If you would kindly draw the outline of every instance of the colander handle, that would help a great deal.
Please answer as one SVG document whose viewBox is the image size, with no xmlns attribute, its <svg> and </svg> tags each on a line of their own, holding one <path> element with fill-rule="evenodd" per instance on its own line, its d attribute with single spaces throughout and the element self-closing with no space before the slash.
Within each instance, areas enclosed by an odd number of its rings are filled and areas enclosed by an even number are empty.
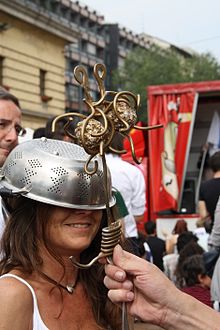
<svg viewBox="0 0 220 330">
<path fill-rule="evenodd" d="M 15 191 L 11 189 L 4 187 L 0 188 L 0 196 L 5 197 L 11 197 L 22 194 L 28 193 L 30 190 L 31 189 L 26 186 L 24 187 L 19 190 Z"/>
</svg>

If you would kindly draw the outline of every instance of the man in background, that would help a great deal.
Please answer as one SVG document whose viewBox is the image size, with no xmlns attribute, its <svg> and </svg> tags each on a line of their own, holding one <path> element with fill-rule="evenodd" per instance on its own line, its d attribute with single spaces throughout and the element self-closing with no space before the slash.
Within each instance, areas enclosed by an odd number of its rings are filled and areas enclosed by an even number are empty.
<svg viewBox="0 0 220 330">
<path fill-rule="evenodd" d="M 19 102 L 17 98 L 13 95 L 4 89 L 0 87 L 0 167 L 2 167 L 7 157 L 11 151 L 18 143 L 18 136 L 22 136 L 25 134 L 25 130 L 21 126 L 21 110 Z M 4 216 L 5 210 L 3 206 L 0 209 L 0 238 L 4 227 Z"/>
<path fill-rule="evenodd" d="M 201 218 L 206 220 L 206 222 L 209 217 L 210 221 L 210 226 L 209 231 L 210 233 L 213 226 L 214 220 L 214 215 L 218 199 L 220 195 L 220 151 L 218 151 L 212 155 L 209 160 L 209 164 L 214 174 L 212 179 L 207 180 L 201 183 L 199 198 L 198 207 L 199 213 Z"/>
<path fill-rule="evenodd" d="M 152 262 L 163 271 L 164 271 L 163 261 L 163 257 L 165 254 L 166 249 L 165 246 L 165 241 L 157 237 L 156 227 L 156 223 L 152 221 L 149 221 L 144 224 L 145 231 L 147 235 L 146 241 L 150 249 L 152 257 Z"/>
</svg>

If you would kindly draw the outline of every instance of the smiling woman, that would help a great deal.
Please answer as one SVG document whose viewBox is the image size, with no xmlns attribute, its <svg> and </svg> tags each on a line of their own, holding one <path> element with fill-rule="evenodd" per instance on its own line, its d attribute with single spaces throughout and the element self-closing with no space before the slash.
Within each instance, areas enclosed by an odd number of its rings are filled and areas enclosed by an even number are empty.
<svg viewBox="0 0 220 330">
<path fill-rule="evenodd" d="M 68 256 L 74 256 L 77 260 L 79 257 L 81 252 L 85 250 L 91 243 L 97 233 L 101 223 L 102 214 L 101 210 L 82 210 L 54 207 L 48 222 L 49 222 L 48 235 L 47 242 L 55 243 L 57 251 L 58 249 L 60 254 L 61 253 Z"/>
<path fill-rule="evenodd" d="M 84 172 L 84 166 L 88 156 L 81 147 L 63 141 L 51 140 L 43 138 L 22 143 L 13 150 L 8 157 L 1 171 L 0 192 L 10 213 L 1 244 L 2 259 L 0 263 L 0 314 L 1 326 L 5 329 L 27 330 L 32 329 L 74 330 L 121 329 L 121 314 L 118 307 L 114 306 L 107 297 L 106 289 L 103 284 L 103 265 L 96 263 L 90 269 L 80 270 L 73 265 L 70 259 L 72 255 L 77 262 L 87 263 L 99 253 L 101 244 L 102 228 L 107 226 L 104 192 L 102 167 L 97 156 L 98 169 L 95 174 L 89 175 Z M 109 201 L 110 207 L 115 203 L 111 193 L 111 185 L 109 183 Z M 95 165 L 93 160 L 91 166 Z"/>
</svg>

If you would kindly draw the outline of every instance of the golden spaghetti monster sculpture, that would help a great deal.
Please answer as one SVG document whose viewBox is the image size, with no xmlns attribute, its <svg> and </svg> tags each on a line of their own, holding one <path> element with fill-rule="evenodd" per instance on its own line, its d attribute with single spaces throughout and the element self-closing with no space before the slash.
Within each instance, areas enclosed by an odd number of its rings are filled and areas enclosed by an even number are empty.
<svg viewBox="0 0 220 330">
<path fill-rule="evenodd" d="M 106 206 L 108 221 L 108 227 L 103 229 L 102 234 L 101 251 L 97 257 L 92 260 L 89 264 L 85 265 L 78 263 L 72 258 L 74 265 L 81 268 L 88 268 L 101 257 L 111 257 L 115 245 L 120 241 L 121 231 L 121 226 L 120 221 L 114 221 L 109 206 L 108 189 L 106 188 L 108 183 L 107 178 L 107 169 L 105 157 L 105 151 L 107 148 L 119 154 L 126 153 L 126 150 L 116 150 L 111 147 L 111 143 L 114 136 L 115 132 L 119 132 L 123 136 L 128 138 L 131 146 L 132 154 L 133 158 L 136 163 L 140 163 L 135 154 L 134 145 L 132 139 L 129 135 L 132 128 L 146 130 L 161 127 L 161 125 L 145 127 L 140 127 L 136 125 L 138 119 L 137 112 L 140 102 L 140 96 L 127 91 L 118 92 L 110 91 L 105 91 L 104 82 L 106 75 L 106 67 L 102 64 L 96 64 L 93 71 L 100 93 L 100 100 L 93 100 L 90 94 L 89 81 L 86 70 L 81 66 L 77 66 L 74 70 L 74 76 L 76 80 L 84 89 L 85 96 L 84 100 L 90 112 L 89 116 L 73 112 L 58 116 L 53 122 L 52 130 L 55 131 L 57 122 L 64 117 L 68 117 L 69 121 L 64 128 L 67 134 L 73 138 L 90 156 L 85 165 L 85 172 L 89 175 L 93 175 L 97 170 L 98 165 L 97 162 L 93 170 L 89 170 L 89 164 L 94 157 L 98 154 L 102 157 L 105 184 Z M 82 118 L 74 131 L 71 131 L 71 122 L 75 116 Z"/>
</svg>

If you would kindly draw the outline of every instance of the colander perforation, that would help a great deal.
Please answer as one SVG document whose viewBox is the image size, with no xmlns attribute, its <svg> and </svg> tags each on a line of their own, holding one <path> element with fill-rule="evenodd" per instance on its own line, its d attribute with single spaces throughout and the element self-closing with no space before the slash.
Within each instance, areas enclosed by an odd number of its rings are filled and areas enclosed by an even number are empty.
<svg viewBox="0 0 220 330">
<path fill-rule="evenodd" d="M 91 175 L 90 175 L 86 173 L 80 172 L 82 173 L 77 173 L 77 175 L 81 180 L 78 181 L 78 184 L 81 190 L 80 190 L 82 195 L 88 196 L 88 188 L 92 187 L 91 186 Z"/>
<path fill-rule="evenodd" d="M 75 144 L 57 140 L 45 139 L 34 139 L 20 144 L 10 152 L 1 170 L 2 178 L 2 183 L 5 183 L 14 190 L 21 190 L 21 188 L 27 188 L 28 192 L 25 191 L 24 196 L 48 204 L 52 204 L 64 207 L 94 209 L 100 208 L 101 209 L 105 208 L 106 202 L 106 194 L 104 188 L 103 171 L 103 167 L 100 156 L 93 157 L 89 164 L 89 169 L 92 173 L 95 168 L 95 161 L 98 161 L 98 167 L 94 174 L 88 174 L 85 170 L 85 165 L 90 156 L 84 152 L 83 148 Z M 111 183 L 109 186 L 109 196 L 111 196 Z M 111 206 L 115 202 L 111 197 Z"/>
<path fill-rule="evenodd" d="M 97 170 L 96 174 L 101 178 L 103 178 L 104 175 L 102 171 L 98 170 Z"/>
<path fill-rule="evenodd" d="M 101 179 L 102 177 L 102 180 L 93 180 L 93 177 L 91 181 L 91 182 L 93 186 L 93 188 L 96 192 L 96 190 L 100 190 L 103 195 L 105 194 L 104 184 L 103 175 L 103 171 L 102 173 L 99 169 L 96 173 Z"/>
<path fill-rule="evenodd" d="M 15 165 L 16 167 L 17 162 L 16 162 L 13 160 L 11 160 L 5 168 L 4 172 L 5 176 L 6 174 L 10 176 L 11 174 L 11 170 Z"/>
<path fill-rule="evenodd" d="M 21 179 L 20 180 L 23 184 L 28 185 L 26 184 L 30 184 L 32 183 L 31 178 L 37 175 L 37 172 L 33 171 L 32 169 L 24 168 L 26 175 L 27 176 L 25 176 Z"/>
<path fill-rule="evenodd" d="M 29 159 L 28 162 L 32 169 L 33 168 L 38 168 L 42 167 L 42 165 L 40 161 L 38 160 L 40 159 Z"/>
<path fill-rule="evenodd" d="M 61 166 L 57 166 L 59 167 L 51 168 L 51 172 L 52 171 L 58 176 L 68 175 L 69 173 L 68 171 Z"/>
<path fill-rule="evenodd" d="M 90 175 L 86 173 L 80 172 L 81 173 L 77 173 L 77 177 L 78 175 L 81 179 L 85 179 L 90 180 L 91 179 L 91 175 Z"/>
<path fill-rule="evenodd" d="M 61 186 L 65 181 L 65 179 L 63 178 L 57 178 L 59 179 L 51 177 L 52 183 L 53 181 L 53 186 L 49 187 L 48 190 L 49 192 L 53 192 L 57 194 L 62 195 L 62 191 Z"/>
<path fill-rule="evenodd" d="M 73 149 L 71 144 L 64 143 L 63 141 L 55 140 L 57 141 L 51 140 L 53 141 L 47 140 L 36 140 L 36 144 L 38 144 L 40 149 L 45 151 L 51 154 L 55 155 L 69 159 L 76 159 L 80 160 L 85 161 L 87 160 L 89 155 L 82 150 L 82 148 L 76 145 L 75 144 Z"/>
<path fill-rule="evenodd" d="M 17 159 L 22 159 L 23 157 L 23 153 L 21 152 L 15 152 L 14 158 Z"/>
</svg>

